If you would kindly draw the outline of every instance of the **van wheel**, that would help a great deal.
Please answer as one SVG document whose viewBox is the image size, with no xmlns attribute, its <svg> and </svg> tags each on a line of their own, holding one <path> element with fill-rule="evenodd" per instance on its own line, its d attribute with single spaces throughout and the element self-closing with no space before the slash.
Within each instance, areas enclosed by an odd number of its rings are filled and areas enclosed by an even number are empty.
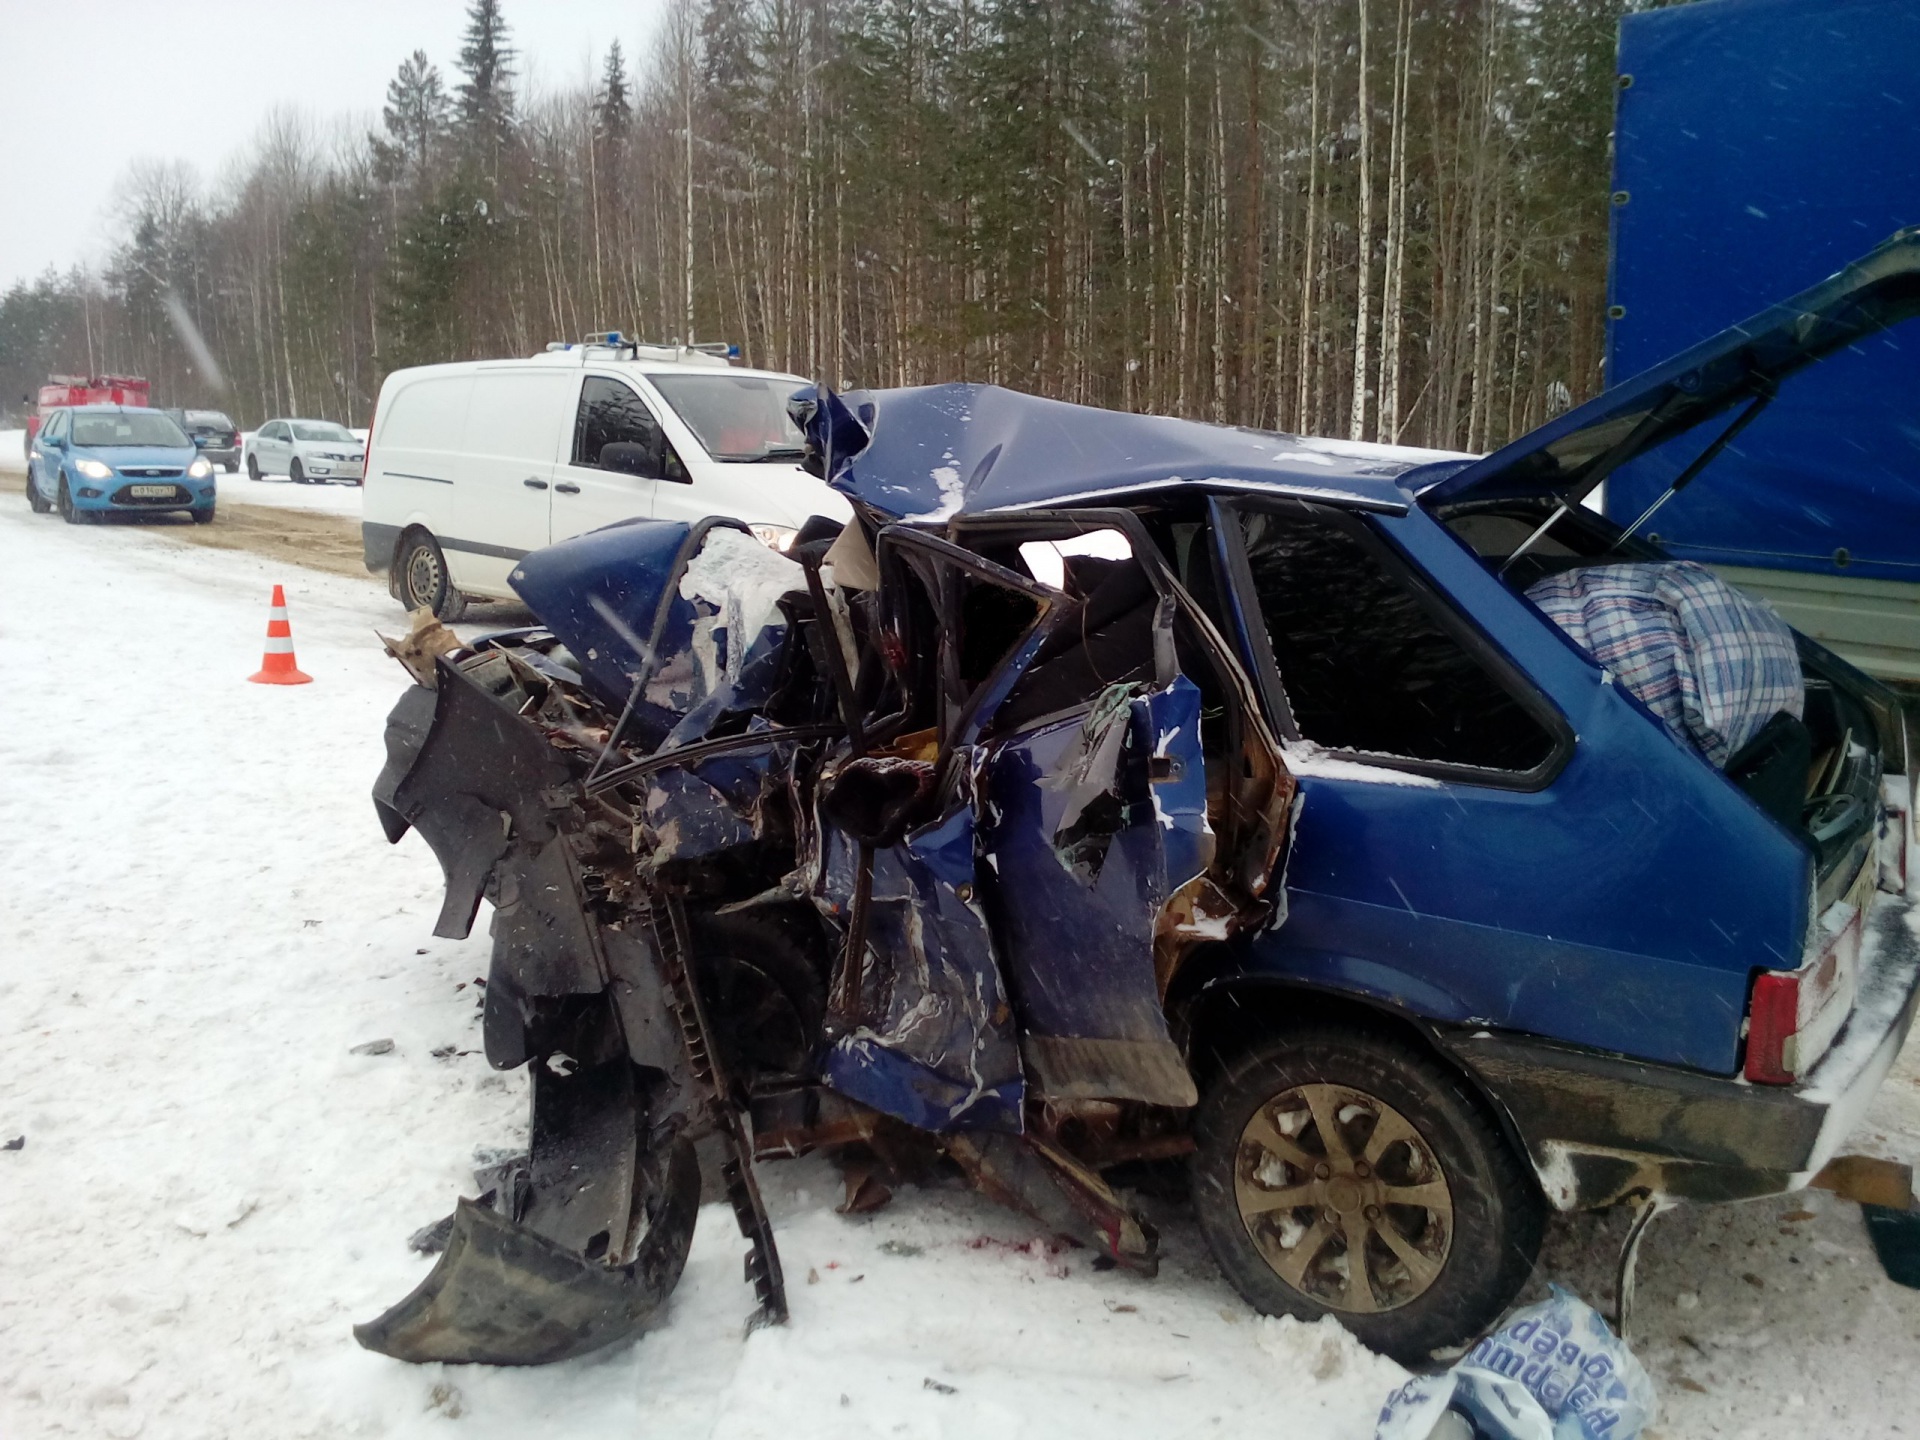
<svg viewBox="0 0 1920 1440">
<path fill-rule="evenodd" d="M 1531 1174 L 1457 1074 L 1390 1038 L 1357 1029 L 1318 1027 L 1290 1032 L 1231 1064 L 1205 1098 L 1196 1119 L 1191 1194 L 1204 1235 L 1227 1280 L 1259 1311 L 1311 1320 L 1330 1313 L 1366 1344 L 1411 1367 L 1427 1362 L 1436 1349 L 1470 1339 L 1501 1315 L 1529 1276 L 1542 1241 L 1547 1209 Z"/>
<path fill-rule="evenodd" d="M 443 553 L 430 534 L 417 531 L 409 534 L 402 544 L 396 567 L 398 597 L 409 611 L 424 607 L 429 608 L 441 621 L 456 621 L 464 614 L 468 598 L 452 586 Z"/>
</svg>

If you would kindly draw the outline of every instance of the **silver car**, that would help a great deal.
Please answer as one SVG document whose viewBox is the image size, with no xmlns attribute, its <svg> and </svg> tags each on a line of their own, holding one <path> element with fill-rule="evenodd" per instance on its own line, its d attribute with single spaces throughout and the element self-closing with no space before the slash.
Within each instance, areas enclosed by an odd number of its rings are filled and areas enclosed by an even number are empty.
<svg viewBox="0 0 1920 1440">
<path fill-rule="evenodd" d="M 257 480 L 268 474 L 283 474 L 296 483 L 363 482 L 366 445 L 350 429 L 332 422 L 301 419 L 275 419 L 260 427 L 247 442 L 245 464 L 248 477 Z"/>
</svg>

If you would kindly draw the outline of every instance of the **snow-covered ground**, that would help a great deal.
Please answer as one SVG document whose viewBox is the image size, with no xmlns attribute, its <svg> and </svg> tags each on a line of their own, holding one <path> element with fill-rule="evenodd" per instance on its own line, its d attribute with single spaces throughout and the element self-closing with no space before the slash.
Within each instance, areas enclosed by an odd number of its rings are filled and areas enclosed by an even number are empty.
<svg viewBox="0 0 1920 1440">
<path fill-rule="evenodd" d="M 382 718 L 405 681 L 371 636 L 402 618 L 375 584 L 177 543 L 160 529 L 58 526 L 0 495 L 0 1111 L 0 1138 L 27 1142 L 0 1157 L 0 1436 L 294 1437 L 299 1436 L 835 1437 L 1283 1436 L 1290 1440 L 1364 1440 L 1399 1371 L 1336 1328 L 1257 1318 L 1218 1277 L 1180 1206 L 1150 1201 L 1168 1259 L 1158 1280 L 1092 1269 L 1083 1253 L 1049 1253 L 1025 1221 L 958 1190 L 907 1190 L 876 1216 L 837 1216 L 838 1177 L 818 1160 L 762 1167 L 789 1281 L 792 1324 L 743 1337 L 742 1243 L 724 1206 L 704 1210 L 688 1272 L 659 1326 L 634 1345 L 537 1371 L 407 1366 L 359 1350 L 348 1329 L 403 1294 L 428 1267 L 403 1242 L 463 1190 L 477 1148 L 515 1144 L 525 1117 L 522 1077 L 495 1075 L 480 1056 L 474 978 L 486 972 L 485 919 L 465 943 L 431 938 L 441 877 L 417 836 L 386 846 L 366 794 L 382 758 Z M 1640 1352 L 1662 1394 L 1661 1437 L 1883 1435 L 1906 1426 L 1920 1357 L 1920 1297 L 1881 1276 L 1853 1206 L 1816 1195 L 1665 1217 L 1650 1231 L 1640 1271 Z M 1617 1216 L 1557 1225 L 1547 1272 L 1604 1305 Z M 1920 1141 L 1920 1077 L 1911 1056 L 1892 1077 L 1860 1140 L 1910 1159 Z M 286 583 L 299 661 L 314 685 L 253 687 L 273 582 Z M 396 1042 L 386 1056 L 349 1053 L 379 1037 Z"/>
<path fill-rule="evenodd" d="M 362 512 L 362 488 L 357 485 L 333 484 L 294 484 L 283 477 L 264 477 L 259 481 L 251 480 L 244 471 L 230 474 L 221 469 L 216 476 L 217 499 L 221 505 L 236 503 L 305 510 L 343 516 L 358 522 Z"/>
</svg>

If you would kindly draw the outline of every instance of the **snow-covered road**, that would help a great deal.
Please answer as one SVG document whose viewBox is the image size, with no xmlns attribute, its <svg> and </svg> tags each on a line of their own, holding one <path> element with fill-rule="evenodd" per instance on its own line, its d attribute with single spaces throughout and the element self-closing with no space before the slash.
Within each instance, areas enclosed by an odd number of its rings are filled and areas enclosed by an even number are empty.
<svg viewBox="0 0 1920 1440">
<path fill-rule="evenodd" d="M 382 757 L 382 719 L 405 680 L 370 634 L 402 619 L 377 585 L 189 545 L 131 526 L 73 528 L 30 516 L 17 496 L 0 500 L 0 1119 L 25 1148 L 0 1154 L 0 1436 L 286 1437 L 420 1435 L 618 1437 L 1286 1436 L 1288 1440 L 1363 1440 L 1399 1371 L 1336 1328 L 1257 1318 L 1219 1279 L 1179 1206 L 1156 1205 L 1168 1260 L 1158 1280 L 1093 1271 L 1081 1253 L 1048 1254 L 1024 1221 L 957 1190 L 907 1191 L 873 1217 L 839 1217 L 836 1175 L 815 1160 L 763 1167 L 792 1295 L 792 1324 L 742 1338 L 741 1242 L 724 1207 L 704 1211 L 691 1263 L 662 1323 L 636 1345 L 540 1371 L 405 1366 L 358 1350 L 348 1328 L 403 1294 L 427 1268 L 403 1243 L 464 1187 L 476 1148 L 516 1143 L 524 1113 L 522 1078 L 491 1073 L 479 1051 L 474 977 L 486 972 L 485 920 L 465 943 L 431 938 L 441 877 L 417 836 L 386 846 L 366 794 Z M 1662 1394 L 1661 1436 L 1884 1434 L 1903 1424 L 1920 1361 L 1920 1297 L 1883 1279 L 1852 1206 L 1818 1195 L 1663 1218 L 1650 1233 L 1640 1271 L 1642 1354 Z M 1555 1228 L 1548 1272 L 1604 1305 L 1617 1220 L 1580 1218 Z M 1911 1158 L 1920 1139 L 1920 1079 L 1909 1056 L 1869 1120 L 1864 1143 Z M 286 583 L 304 688 L 253 687 L 271 584 Z M 377 1037 L 396 1042 L 390 1055 L 349 1053 Z"/>
<path fill-rule="evenodd" d="M 339 516 L 358 522 L 362 512 L 362 488 L 356 485 L 314 484 L 294 484 L 283 477 L 264 477 L 256 482 L 242 472 L 230 474 L 221 469 L 216 476 L 217 503 L 223 505 L 234 503 L 303 510 Z"/>
</svg>

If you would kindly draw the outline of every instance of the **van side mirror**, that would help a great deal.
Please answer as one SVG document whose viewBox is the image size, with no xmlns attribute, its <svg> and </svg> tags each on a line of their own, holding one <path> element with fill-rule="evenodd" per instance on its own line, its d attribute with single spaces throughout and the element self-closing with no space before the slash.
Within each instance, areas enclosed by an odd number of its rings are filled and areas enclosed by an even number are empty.
<svg viewBox="0 0 1920 1440">
<path fill-rule="evenodd" d="M 617 441 L 603 445 L 598 456 L 598 466 L 603 469 L 640 478 L 658 479 L 665 478 L 661 455 L 654 446 L 637 442 Z"/>
</svg>

